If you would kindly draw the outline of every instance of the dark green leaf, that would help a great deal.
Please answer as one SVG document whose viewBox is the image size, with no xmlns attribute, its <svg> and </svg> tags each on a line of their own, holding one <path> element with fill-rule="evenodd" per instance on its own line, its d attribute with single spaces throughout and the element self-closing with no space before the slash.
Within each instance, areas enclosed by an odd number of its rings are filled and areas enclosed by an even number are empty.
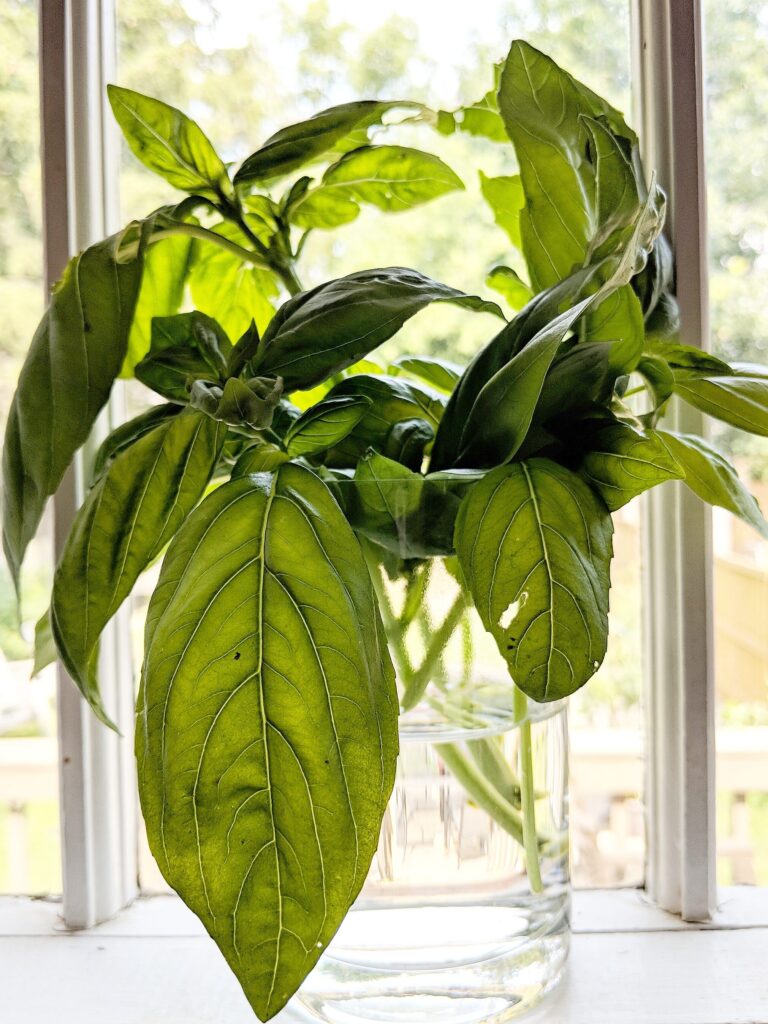
<svg viewBox="0 0 768 1024">
<path fill-rule="evenodd" d="M 195 311 L 171 317 L 158 317 L 153 320 L 150 351 L 135 367 L 134 372 L 137 379 L 157 393 L 173 402 L 184 404 L 188 402 L 192 383 L 197 379 L 219 381 L 226 378 L 228 360 L 233 347 L 217 322 L 202 312 Z"/>
<path fill-rule="evenodd" d="M 562 466 L 545 459 L 535 459 L 496 469 L 474 486 L 462 503 L 456 525 L 456 549 L 466 580 L 484 625 L 493 634 L 516 685 L 536 701 L 550 701 L 572 694 L 594 674 L 604 658 L 607 643 L 612 523 L 607 508 L 582 479 Z"/>
<path fill-rule="evenodd" d="M 77 449 L 84 443 L 125 359 L 128 337 L 139 290 L 146 244 L 152 229 L 151 220 L 131 224 L 125 230 L 93 246 L 71 260 L 51 296 L 51 301 L 30 346 L 8 416 L 3 457 L 4 514 L 3 543 L 10 569 L 17 584 L 24 553 L 39 524 L 47 497 L 55 492 Z"/>
<path fill-rule="evenodd" d="M 50 618 L 50 608 L 47 608 L 35 625 L 34 646 L 34 658 L 31 676 L 35 677 L 46 667 L 56 661 L 58 654 L 53 635 Z"/>
<path fill-rule="evenodd" d="M 198 413 L 186 412 L 163 423 L 116 456 L 78 511 L 54 577 L 51 607 L 51 620 L 56 644 L 64 664 L 99 718 L 110 725 L 99 694 L 95 663 L 99 638 L 103 629 L 130 592 L 139 575 L 163 549 L 202 496 L 219 457 L 224 433 L 213 420 Z"/>
<path fill-rule="evenodd" d="M 585 318 L 584 328 L 581 340 L 588 343 L 595 342 L 607 343 L 609 347 L 609 366 L 617 375 L 630 372 L 635 369 L 642 355 L 645 341 L 645 332 L 642 309 L 639 300 L 629 284 L 611 293 L 591 310 Z"/>
<path fill-rule="evenodd" d="M 627 424 L 617 423 L 598 430 L 587 438 L 588 450 L 583 457 L 579 469 L 581 474 L 602 497 L 609 510 L 615 511 L 643 492 L 667 480 L 683 478 L 686 474 L 671 453 L 664 437 L 653 430 L 641 432 Z"/>
<path fill-rule="evenodd" d="M 663 431 L 659 431 L 658 436 L 667 446 L 672 456 L 683 469 L 685 482 L 692 491 L 705 502 L 724 508 L 741 518 L 768 540 L 768 526 L 757 502 L 744 486 L 733 467 L 719 451 L 700 437 Z"/>
<path fill-rule="evenodd" d="M 768 436 L 768 377 L 755 375 L 741 374 L 729 376 L 701 376 L 694 372 L 681 370 L 674 373 L 675 392 L 687 402 L 705 413 L 750 433 Z"/>
<path fill-rule="evenodd" d="M 269 427 L 282 394 L 282 382 L 273 378 L 252 378 L 247 381 L 237 378 L 230 378 L 221 386 L 199 379 L 192 383 L 190 391 L 190 405 L 217 420 L 235 427 L 249 428 L 247 433 Z"/>
<path fill-rule="evenodd" d="M 655 341 L 648 347 L 648 354 L 664 360 L 671 367 L 676 370 L 691 370 L 703 375 L 727 376 L 734 372 L 733 368 L 726 362 L 699 348 L 668 341 Z"/>
<path fill-rule="evenodd" d="M 92 471 L 92 477 L 93 481 L 97 480 L 115 457 L 142 437 L 170 417 L 177 415 L 180 411 L 180 406 L 176 404 L 161 404 L 150 408 L 136 417 L 122 424 L 109 434 L 101 444 L 94 459 Z"/>
<path fill-rule="evenodd" d="M 320 112 L 307 120 L 280 130 L 268 139 L 262 147 L 245 160 L 235 176 L 235 185 L 242 186 L 264 181 L 287 174 L 317 160 L 330 151 L 343 152 L 367 144 L 369 127 L 379 123 L 387 112 L 399 108 L 418 112 L 424 109 L 418 104 L 400 101 L 358 101 L 339 105 Z"/>
<path fill-rule="evenodd" d="M 328 464 L 335 466 L 353 466 L 369 447 L 383 452 L 392 428 L 398 423 L 416 419 L 424 421 L 436 429 L 444 409 L 444 399 L 441 394 L 417 382 L 401 377 L 359 374 L 346 379 L 335 386 L 329 394 L 328 399 L 353 396 L 366 398 L 371 403 L 362 418 L 348 436 L 328 453 Z"/>
<path fill-rule="evenodd" d="M 369 576 L 356 539 L 327 487 L 310 470 L 288 463 L 275 472 L 233 480 L 212 493 L 186 523 L 170 547 L 148 612 L 145 665 L 138 705 L 137 748 L 140 793 L 149 842 L 165 877 L 202 921 L 223 952 L 257 1015 L 265 1021 L 283 1007 L 319 958 L 363 884 L 378 841 L 381 820 L 393 784 L 397 745 L 397 700 L 392 669 Z"/>
<path fill-rule="evenodd" d="M 370 399 L 362 395 L 330 398 L 311 407 L 291 425 L 284 438 L 288 453 L 292 458 L 315 454 L 326 450 L 338 444 L 354 429 L 370 406 Z"/>
<path fill-rule="evenodd" d="M 287 390 L 308 389 L 351 365 L 394 335 L 407 320 L 432 302 L 447 302 L 476 311 L 502 315 L 497 305 L 436 282 L 414 270 L 395 268 L 361 271 L 324 284 L 291 299 L 280 308 L 264 334 L 260 353 L 253 365 L 257 373 L 283 376 Z"/>
<path fill-rule="evenodd" d="M 668 364 L 664 359 L 652 354 L 647 354 L 638 361 L 637 371 L 643 378 L 653 398 L 653 405 L 652 416 L 658 414 L 664 407 L 674 390 L 674 378 Z"/>
<path fill-rule="evenodd" d="M 158 100 L 115 85 L 108 85 L 107 90 L 114 115 L 132 151 L 145 166 L 161 176 L 176 188 L 210 198 L 232 196 L 232 187 L 224 165 L 208 139 L 197 124 L 177 109 Z"/>
<path fill-rule="evenodd" d="M 389 366 L 389 373 L 393 376 L 405 374 L 421 380 L 446 393 L 450 394 L 461 376 L 462 368 L 457 364 L 438 357 L 405 355 L 399 358 Z"/>
<path fill-rule="evenodd" d="M 349 501 L 346 508 L 348 518 L 356 530 L 401 558 L 418 558 L 452 553 L 453 547 L 453 530 L 460 502 L 456 496 L 399 463 L 376 453 L 370 453 L 359 461 L 355 471 L 354 499 Z"/>
<path fill-rule="evenodd" d="M 394 424 L 387 435 L 384 448 L 384 455 L 416 472 L 421 470 L 426 448 L 433 441 L 435 434 L 434 427 L 424 419 L 416 418 L 409 420 L 404 420 Z"/>
</svg>

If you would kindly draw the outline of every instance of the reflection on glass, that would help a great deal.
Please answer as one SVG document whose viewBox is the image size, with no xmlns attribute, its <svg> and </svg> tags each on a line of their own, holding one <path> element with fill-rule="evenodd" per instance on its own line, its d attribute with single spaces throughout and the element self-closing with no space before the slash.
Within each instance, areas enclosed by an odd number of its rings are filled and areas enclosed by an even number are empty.
<svg viewBox="0 0 768 1024">
<path fill-rule="evenodd" d="M 52 576 L 51 523 L 47 516 L 37 538 L 29 548 L 23 579 L 21 635 L 13 587 L 4 562 L 0 559 L 0 893 L 43 893 L 60 891 L 56 725 L 54 707 L 55 677 L 52 665 L 31 680 L 33 625 L 45 609 Z M 0 50 L 4 55 L 0 72 L 0 136 L 2 140 L 0 206 L 0 377 L 0 426 L 3 430 L 19 370 L 43 308 L 38 109 L 37 5 L 29 0 L 7 0 L 0 17 Z"/>
<path fill-rule="evenodd" d="M 768 141 L 766 134 L 765 50 L 768 43 L 768 4 L 763 0 L 708 0 L 706 5 L 707 125 L 708 194 L 710 243 L 710 286 L 713 350 L 730 361 L 768 361 Z M 718 703 L 717 758 L 718 798 L 718 871 L 720 883 L 768 883 L 768 543 L 728 514 L 714 510 L 716 682 Z M 735 459 L 737 467 L 764 509 L 768 508 L 768 441 L 713 424 L 716 442 Z"/>
<path fill-rule="evenodd" d="M 199 0 L 193 7 L 173 0 L 118 0 L 118 83 L 160 97 L 194 116 L 227 160 L 240 161 L 277 129 L 333 104 L 360 97 L 415 98 L 437 109 L 449 109 L 480 98 L 491 88 L 489 65 L 504 56 L 512 38 L 524 36 L 624 110 L 629 110 L 629 3 L 625 0 L 587 0 L 576 5 L 565 0 L 481 0 L 447 17 L 441 0 L 392 0 L 371 6 L 354 0 L 282 0 L 276 4 L 244 5 L 237 0 Z M 612 594 L 612 642 L 605 666 L 584 693 L 573 701 L 574 869 L 577 885 L 636 884 L 643 878 L 642 777 L 642 717 L 640 713 L 640 615 L 638 510 L 633 507 L 617 518 L 616 558 Z M 484 208 L 479 189 L 478 167 L 491 175 L 515 172 L 513 149 L 463 135 L 441 136 L 423 124 L 400 128 L 394 141 L 434 151 L 460 174 L 467 189 L 391 219 L 370 209 L 340 231 L 311 233 L 303 254 L 302 280 L 306 287 L 369 266 L 405 265 L 470 292 L 485 291 L 486 272 L 508 257 L 506 240 Z M 415 318 L 380 352 L 383 360 L 414 351 L 466 362 L 488 338 L 488 324 L 445 306 Z M 124 147 L 120 184 L 124 216 L 139 215 L 171 198 L 164 183 L 141 166 Z M 134 619 L 139 664 L 142 620 L 154 579 L 150 573 L 140 586 Z M 141 881 L 148 890 L 162 884 L 147 853 Z"/>
</svg>

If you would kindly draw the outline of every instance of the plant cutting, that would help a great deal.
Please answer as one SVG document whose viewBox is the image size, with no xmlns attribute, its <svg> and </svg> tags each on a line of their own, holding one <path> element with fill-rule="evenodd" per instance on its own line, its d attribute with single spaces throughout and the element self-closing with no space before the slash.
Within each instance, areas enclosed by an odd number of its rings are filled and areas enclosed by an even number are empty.
<svg viewBox="0 0 768 1024">
<path fill-rule="evenodd" d="M 278 132 L 231 174 L 197 124 L 163 102 L 113 87 L 109 98 L 132 151 L 187 196 L 84 251 L 69 263 L 31 345 L 9 416 L 4 452 L 4 547 L 15 581 L 47 500 L 88 437 L 119 376 L 135 377 L 163 400 L 107 436 L 89 467 L 90 486 L 58 563 L 48 615 L 40 625 L 96 715 L 111 725 L 99 692 L 99 636 L 145 569 L 164 556 L 147 617 L 136 726 L 139 789 L 150 845 L 165 878 L 205 924 L 262 1021 L 276 1014 L 301 986 L 305 1004 L 321 1019 L 412 1019 L 431 1012 L 446 1020 L 506 1020 L 540 998 L 558 979 L 567 951 L 567 858 L 563 701 L 595 675 L 607 650 L 613 512 L 652 486 L 677 480 L 768 534 L 761 511 L 726 459 L 704 439 L 665 428 L 663 417 L 678 400 L 751 433 L 768 434 L 768 368 L 724 362 L 678 341 L 671 251 L 663 236 L 664 196 L 642 169 L 637 138 L 620 113 L 533 47 L 517 41 L 483 100 L 459 111 L 432 112 L 417 103 L 365 101 L 338 106 Z M 389 212 L 439 198 L 462 186 L 455 173 L 433 154 L 370 140 L 370 129 L 397 115 L 511 144 L 519 173 L 481 179 L 483 195 L 510 241 L 510 261 L 487 275 L 515 314 L 407 268 L 365 269 L 304 291 L 296 270 L 308 232 L 341 228 L 367 203 Z M 490 339 L 465 368 L 424 355 L 377 363 L 375 354 L 417 311 L 444 301 L 488 317 Z"/>
</svg>

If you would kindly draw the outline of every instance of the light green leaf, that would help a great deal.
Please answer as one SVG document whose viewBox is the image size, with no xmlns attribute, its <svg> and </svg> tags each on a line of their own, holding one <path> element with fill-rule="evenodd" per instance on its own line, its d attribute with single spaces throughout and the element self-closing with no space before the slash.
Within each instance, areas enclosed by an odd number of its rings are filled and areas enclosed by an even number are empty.
<svg viewBox="0 0 768 1024">
<path fill-rule="evenodd" d="M 274 300 L 279 294 L 278 283 L 270 271 L 239 259 L 237 255 L 214 243 L 203 240 L 195 240 L 192 251 L 189 284 L 194 304 L 200 310 L 215 318 L 230 337 L 237 338 L 244 333 L 253 320 L 259 330 L 262 334 L 274 314 Z M 249 244 L 238 228 L 231 223 L 223 223 L 210 230 L 242 246 Z"/>
<path fill-rule="evenodd" d="M 595 259 L 608 254 L 605 243 L 612 237 L 615 248 L 620 243 L 622 230 L 629 230 L 642 203 L 643 182 L 636 180 L 635 170 L 613 134 L 620 123 L 628 133 L 619 115 L 550 59 L 526 43 L 514 41 L 502 73 L 498 98 L 499 108 L 518 158 L 526 202 L 520 216 L 522 244 L 534 290 L 541 291 Z M 610 118 L 613 122 L 610 132 L 594 118 Z"/>
<path fill-rule="evenodd" d="M 629 284 L 611 293 L 591 309 L 585 317 L 581 341 L 610 343 L 609 366 L 618 374 L 628 373 L 635 369 L 642 355 L 645 341 L 645 332 L 642 308 L 635 293 Z"/>
<path fill-rule="evenodd" d="M 340 442 L 353 430 L 370 406 L 370 399 L 364 396 L 333 397 L 310 408 L 291 425 L 284 438 L 288 454 L 293 458 L 315 454 L 327 450 Z"/>
<path fill-rule="evenodd" d="M 727 363 L 708 352 L 696 347 L 668 341 L 654 341 L 648 347 L 648 353 L 663 360 L 676 370 L 690 370 L 702 375 L 727 376 L 734 373 L 735 369 Z"/>
<path fill-rule="evenodd" d="M 590 435 L 587 440 L 588 450 L 583 457 L 579 469 L 580 473 L 602 497 L 609 510 L 615 511 L 643 492 L 667 480 L 684 478 L 685 472 L 670 451 L 664 437 L 653 430 L 641 432 L 626 424 L 617 423 L 601 429 Z"/>
<path fill-rule="evenodd" d="M 54 576 L 51 610 L 52 631 L 63 662 L 99 719 L 111 725 L 102 704 L 95 669 L 98 642 L 102 630 L 131 591 L 139 575 L 161 551 L 202 496 L 215 467 L 223 443 L 224 431 L 212 420 L 200 413 L 186 412 L 163 423 L 116 456 L 79 509 Z"/>
<path fill-rule="evenodd" d="M 515 270 L 506 266 L 500 265 L 493 268 L 486 279 L 486 285 L 498 292 L 503 296 L 513 311 L 518 312 L 533 298 L 533 292 L 529 285 L 522 280 Z"/>
<path fill-rule="evenodd" d="M 233 190 L 224 165 L 208 139 L 197 124 L 177 109 L 161 101 L 115 85 L 108 85 L 107 90 L 113 113 L 132 151 L 142 163 L 176 188 L 212 199 L 233 196 Z"/>
<path fill-rule="evenodd" d="M 490 177 L 479 171 L 482 195 L 492 210 L 495 222 L 507 235 L 512 244 L 517 250 L 522 251 L 522 244 L 520 228 L 520 217 L 525 204 L 525 196 L 520 175 Z"/>
<path fill-rule="evenodd" d="M 452 391 L 460 377 L 463 368 L 457 364 L 438 357 L 405 355 L 399 358 L 388 367 L 389 373 L 393 376 L 405 374 L 421 380 L 443 392 L 448 393 Z"/>
<path fill-rule="evenodd" d="M 56 661 L 58 654 L 53 635 L 50 618 L 50 608 L 47 608 L 35 625 L 34 644 L 34 657 L 31 678 L 35 677 L 45 668 Z"/>
<path fill-rule="evenodd" d="M 74 455 L 87 438 L 97 416 L 106 401 L 125 358 L 128 336 L 138 295 L 147 240 L 152 230 L 152 219 L 129 225 L 125 230 L 91 247 L 72 259 L 54 289 L 49 306 L 31 343 L 8 415 L 3 456 L 3 543 L 10 570 L 17 585 L 24 553 L 37 528 L 48 496 L 55 492 Z"/>
<path fill-rule="evenodd" d="M 160 316 L 170 316 L 177 313 L 181 305 L 189 271 L 189 265 L 192 248 L 192 239 L 184 236 L 174 236 L 154 241 L 147 251 L 141 285 L 133 321 L 128 338 L 128 349 L 120 374 L 120 378 L 131 378 L 136 364 L 146 355 L 150 347 L 152 318 Z"/>
<path fill-rule="evenodd" d="M 741 518 L 759 532 L 764 538 L 768 538 L 768 526 L 757 502 L 744 486 L 735 470 L 718 450 L 700 437 L 658 430 L 658 436 L 667 446 L 672 456 L 683 469 L 685 482 L 692 491 L 705 502 L 724 508 Z"/>
<path fill-rule="evenodd" d="M 318 189 L 309 191 L 292 212 L 293 221 L 303 227 L 320 226 L 308 221 L 301 215 L 307 204 L 321 195 L 327 210 L 329 198 L 339 197 L 343 217 L 348 215 L 348 201 L 370 204 L 388 212 L 402 211 L 464 187 L 460 179 L 444 162 L 434 155 L 405 147 L 381 145 L 363 147 L 348 153 L 326 171 Z"/>
<path fill-rule="evenodd" d="M 148 611 L 145 665 L 138 705 L 137 750 L 140 795 L 150 846 L 167 881 L 200 918 L 230 964 L 257 1016 L 266 1021 L 282 1008 L 320 957 L 362 886 L 378 842 L 381 819 L 392 788 L 397 750 L 397 699 L 392 668 L 370 580 L 358 543 L 328 488 L 312 472 L 289 462 L 274 472 L 229 481 L 210 495 L 187 521 L 170 548 Z"/>
<path fill-rule="evenodd" d="M 687 402 L 709 415 L 750 433 L 768 436 L 768 377 L 755 375 L 743 374 L 728 376 L 702 376 L 694 372 L 681 370 L 674 373 L 675 392 Z"/>
<path fill-rule="evenodd" d="M 456 525 L 456 549 L 466 580 L 483 623 L 494 637 L 516 685 L 536 701 L 551 701 L 572 694 L 594 674 L 605 656 L 608 631 L 608 600 L 612 546 L 612 521 L 604 504 L 581 478 L 562 466 L 545 459 L 534 459 L 495 469 L 474 486 L 462 503 Z"/>
<path fill-rule="evenodd" d="M 92 482 L 96 481 L 116 456 L 170 417 L 177 415 L 180 411 L 180 405 L 169 403 L 151 407 L 136 417 L 120 425 L 107 436 L 98 449 L 92 466 Z"/>
<path fill-rule="evenodd" d="M 302 122 L 282 129 L 269 138 L 263 146 L 243 162 L 234 179 L 236 186 L 241 187 L 284 175 L 316 161 L 330 151 L 343 152 L 368 144 L 368 128 L 380 123 L 385 114 L 398 108 L 418 113 L 425 109 L 419 104 L 401 101 L 356 101 L 329 108 Z"/>
<path fill-rule="evenodd" d="M 653 354 L 646 354 L 638 362 L 637 371 L 642 377 L 653 400 L 652 416 L 657 417 L 674 391 L 674 379 L 673 374 L 667 362 L 662 358 Z"/>
<path fill-rule="evenodd" d="M 328 282 L 289 300 L 279 309 L 263 336 L 260 354 L 253 363 L 254 372 L 283 377 L 287 391 L 308 389 L 351 365 L 394 335 L 408 319 L 432 302 L 447 302 L 479 312 L 489 312 L 502 317 L 497 305 L 436 282 L 414 270 L 395 267 L 359 272 Z"/>
</svg>

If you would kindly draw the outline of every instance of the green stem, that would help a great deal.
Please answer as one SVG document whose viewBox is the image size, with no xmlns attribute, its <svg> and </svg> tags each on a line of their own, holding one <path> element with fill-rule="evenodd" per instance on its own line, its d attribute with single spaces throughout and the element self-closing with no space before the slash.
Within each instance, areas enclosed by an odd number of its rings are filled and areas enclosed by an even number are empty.
<svg viewBox="0 0 768 1024">
<path fill-rule="evenodd" d="M 251 251 L 224 237 L 199 225 L 185 224 L 181 223 L 165 229 L 152 238 L 152 243 L 159 241 L 166 237 L 174 235 L 181 235 L 195 238 L 210 242 L 230 252 L 244 262 L 266 269 L 273 269 L 267 259 L 259 253 Z"/>
<path fill-rule="evenodd" d="M 522 805 L 522 788 L 519 780 L 515 777 L 498 741 L 498 737 L 491 737 L 468 741 L 467 746 L 470 753 L 480 769 L 506 801 L 519 810 Z"/>
<path fill-rule="evenodd" d="M 490 816 L 519 843 L 527 849 L 525 842 L 524 821 L 519 814 L 488 781 L 475 763 L 465 756 L 455 744 L 436 744 L 435 749 L 451 773 L 471 797 L 476 804 Z"/>
<path fill-rule="evenodd" d="M 394 612 L 383 584 L 379 562 L 364 539 L 361 538 L 361 545 L 377 599 L 385 631 L 396 665 L 398 676 L 403 679 L 408 679 L 414 670 L 404 643 L 404 632 Z"/>
<path fill-rule="evenodd" d="M 543 890 L 539 858 L 539 845 L 535 817 L 535 800 L 531 729 L 531 724 L 528 712 L 528 701 L 525 692 L 514 686 L 514 706 L 515 716 L 519 723 L 520 736 L 519 743 L 520 774 L 523 832 L 523 843 L 525 850 L 528 876 L 531 892 L 538 893 Z"/>
<path fill-rule="evenodd" d="M 459 623 L 466 608 L 466 603 L 463 593 L 459 592 L 445 619 L 433 634 L 426 651 L 422 663 L 416 671 L 407 679 L 401 702 L 402 709 L 406 711 L 414 707 L 422 697 L 432 676 L 435 664 L 442 654 L 444 648 Z"/>
</svg>

